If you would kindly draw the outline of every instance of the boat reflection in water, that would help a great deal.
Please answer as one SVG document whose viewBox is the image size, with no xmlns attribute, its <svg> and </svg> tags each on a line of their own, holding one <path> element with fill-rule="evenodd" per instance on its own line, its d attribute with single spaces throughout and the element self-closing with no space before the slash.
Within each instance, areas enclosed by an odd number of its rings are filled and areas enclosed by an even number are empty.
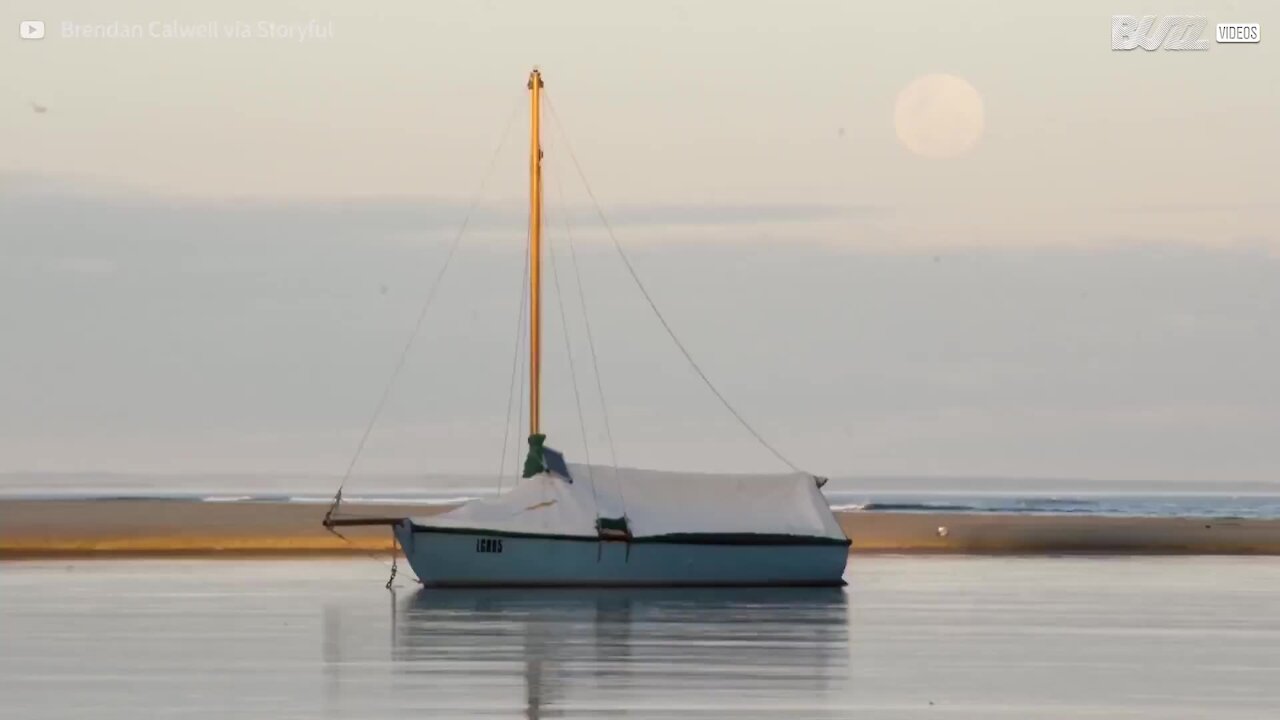
<svg viewBox="0 0 1280 720">
<path fill-rule="evenodd" d="M 392 649 L 400 691 L 433 689 L 422 706 L 461 715 L 515 710 L 521 703 L 528 718 L 606 711 L 625 707 L 634 713 L 663 715 L 684 710 L 741 708 L 745 710 L 818 708 L 827 704 L 822 700 L 832 680 L 847 677 L 848 627 L 846 597 L 841 588 L 667 589 L 616 589 L 479 589 L 426 589 L 397 604 Z"/>
</svg>

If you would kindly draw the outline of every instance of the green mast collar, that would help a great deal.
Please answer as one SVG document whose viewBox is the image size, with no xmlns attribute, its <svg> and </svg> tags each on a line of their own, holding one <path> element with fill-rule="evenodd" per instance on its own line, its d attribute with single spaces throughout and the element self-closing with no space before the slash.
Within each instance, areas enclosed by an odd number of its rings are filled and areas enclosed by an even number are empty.
<svg viewBox="0 0 1280 720">
<path fill-rule="evenodd" d="M 524 464 L 522 478 L 528 478 L 547 471 L 544 454 L 545 434 L 536 433 L 529 436 L 529 451 Z"/>
</svg>

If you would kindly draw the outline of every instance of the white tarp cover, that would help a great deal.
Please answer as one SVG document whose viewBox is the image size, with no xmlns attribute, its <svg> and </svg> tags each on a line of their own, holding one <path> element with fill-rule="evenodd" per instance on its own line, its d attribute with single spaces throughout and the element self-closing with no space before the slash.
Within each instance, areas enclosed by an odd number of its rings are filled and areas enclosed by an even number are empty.
<svg viewBox="0 0 1280 720">
<path fill-rule="evenodd" d="M 625 514 L 633 537 L 648 537 L 681 533 L 740 533 L 773 534 L 841 540 L 845 538 L 814 478 L 807 474 L 765 475 L 706 474 L 627 469 L 595 466 L 570 465 L 573 482 L 546 473 L 518 481 L 514 488 L 498 496 L 471 501 L 445 513 L 413 520 L 424 527 L 497 530 L 507 532 L 597 537 L 596 517 L 616 518 Z"/>
</svg>

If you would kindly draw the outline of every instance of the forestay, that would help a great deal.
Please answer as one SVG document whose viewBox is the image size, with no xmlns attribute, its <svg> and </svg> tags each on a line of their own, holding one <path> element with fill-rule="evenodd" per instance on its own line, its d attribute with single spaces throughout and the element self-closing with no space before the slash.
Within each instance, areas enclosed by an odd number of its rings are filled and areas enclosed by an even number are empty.
<svg viewBox="0 0 1280 720">
<path fill-rule="evenodd" d="M 546 472 L 520 481 L 512 490 L 495 497 L 473 500 L 447 513 L 414 519 L 417 526 L 577 537 L 597 537 L 597 517 L 618 518 L 625 515 L 631 535 L 636 538 L 691 534 L 751 534 L 846 540 L 813 476 L 799 473 L 778 475 L 685 473 L 619 468 L 569 465 L 570 479 Z"/>
</svg>

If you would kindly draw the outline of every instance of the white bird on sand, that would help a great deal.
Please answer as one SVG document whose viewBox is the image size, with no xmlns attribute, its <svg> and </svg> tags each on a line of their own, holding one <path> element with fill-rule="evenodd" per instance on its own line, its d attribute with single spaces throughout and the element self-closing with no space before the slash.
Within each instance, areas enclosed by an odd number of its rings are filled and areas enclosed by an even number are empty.
<svg viewBox="0 0 1280 720">
<path fill-rule="evenodd" d="M 946 537 L 949 533 L 947 526 L 939 526 L 937 529 L 937 535 L 940 537 Z"/>
</svg>

